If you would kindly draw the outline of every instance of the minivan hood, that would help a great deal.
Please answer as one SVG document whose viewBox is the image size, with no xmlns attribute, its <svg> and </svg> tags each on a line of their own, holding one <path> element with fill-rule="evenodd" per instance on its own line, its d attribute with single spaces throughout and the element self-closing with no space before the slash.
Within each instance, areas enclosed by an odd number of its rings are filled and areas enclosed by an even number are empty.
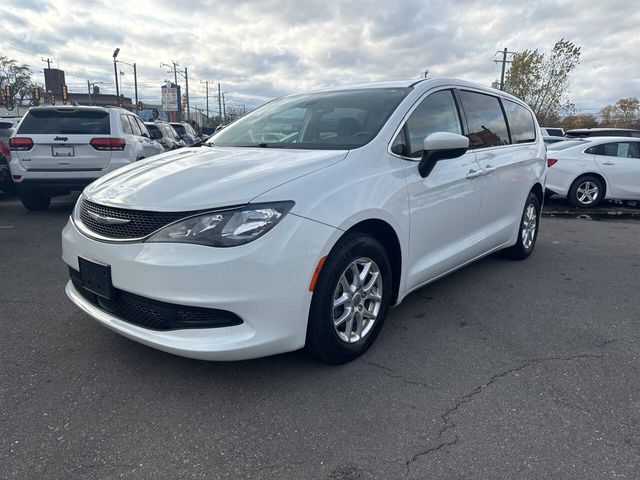
<svg viewBox="0 0 640 480">
<path fill-rule="evenodd" d="M 85 189 L 84 194 L 90 201 L 109 206 L 157 211 L 182 211 L 215 208 L 247 203 L 257 196 L 278 186 L 338 162 L 345 158 L 349 151 L 221 147 L 182 148 L 122 168 L 100 178 Z"/>
</svg>

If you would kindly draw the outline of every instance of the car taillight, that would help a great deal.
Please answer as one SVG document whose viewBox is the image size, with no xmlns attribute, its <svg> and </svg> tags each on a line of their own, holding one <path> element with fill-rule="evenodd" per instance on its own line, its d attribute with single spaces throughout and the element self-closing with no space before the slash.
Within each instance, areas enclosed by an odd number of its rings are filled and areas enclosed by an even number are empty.
<svg viewBox="0 0 640 480">
<path fill-rule="evenodd" d="M 123 151 L 126 145 L 126 140 L 122 138 L 94 138 L 90 140 L 90 145 L 95 149 L 101 151 Z"/>
<path fill-rule="evenodd" d="M 30 150 L 33 146 L 33 141 L 31 138 L 15 137 L 11 137 L 9 140 L 9 146 L 10 150 L 15 151 L 26 151 Z"/>
<path fill-rule="evenodd" d="M 0 153 L 6 157 L 8 159 L 10 159 L 11 155 L 9 147 L 1 140 L 0 141 Z"/>
<path fill-rule="evenodd" d="M 557 163 L 558 160 L 556 159 L 548 158 L 547 161 L 547 165 L 548 167 L 552 167 L 553 165 Z"/>
</svg>

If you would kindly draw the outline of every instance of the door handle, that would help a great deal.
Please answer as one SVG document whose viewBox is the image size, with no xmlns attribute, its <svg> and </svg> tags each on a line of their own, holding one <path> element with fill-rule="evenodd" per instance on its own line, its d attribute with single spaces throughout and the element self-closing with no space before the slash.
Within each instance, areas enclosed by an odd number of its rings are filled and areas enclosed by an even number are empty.
<svg viewBox="0 0 640 480">
<path fill-rule="evenodd" d="M 485 165 L 487 166 L 483 167 L 481 171 L 483 175 L 486 175 L 492 173 L 497 168 L 491 165 Z"/>
<path fill-rule="evenodd" d="M 470 169 L 466 176 L 467 179 L 471 179 L 476 178 L 482 175 L 483 174 L 481 170 L 479 171 L 473 170 L 475 169 Z"/>
<path fill-rule="evenodd" d="M 602 162 L 603 165 L 615 165 L 615 162 Z"/>
</svg>

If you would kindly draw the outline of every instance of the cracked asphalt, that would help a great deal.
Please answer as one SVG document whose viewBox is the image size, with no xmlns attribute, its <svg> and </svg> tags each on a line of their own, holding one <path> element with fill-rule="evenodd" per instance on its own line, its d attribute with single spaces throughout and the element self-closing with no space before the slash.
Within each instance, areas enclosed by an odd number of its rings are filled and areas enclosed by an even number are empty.
<svg viewBox="0 0 640 480">
<path fill-rule="evenodd" d="M 62 293 L 68 273 L 60 258 L 60 231 L 72 207 L 68 198 L 61 198 L 46 212 L 28 213 L 12 198 L 0 202 L 0 479 L 318 479 L 341 480 L 378 479 L 636 479 L 640 477 L 640 289 L 640 222 L 633 220 L 596 221 L 543 217 L 536 251 L 527 262 L 512 262 L 492 255 L 410 295 L 401 305 L 393 309 L 377 342 L 364 357 L 341 367 L 324 366 L 298 352 L 247 362 L 211 363 L 179 358 L 140 345 L 106 330 L 77 310 Z"/>
</svg>

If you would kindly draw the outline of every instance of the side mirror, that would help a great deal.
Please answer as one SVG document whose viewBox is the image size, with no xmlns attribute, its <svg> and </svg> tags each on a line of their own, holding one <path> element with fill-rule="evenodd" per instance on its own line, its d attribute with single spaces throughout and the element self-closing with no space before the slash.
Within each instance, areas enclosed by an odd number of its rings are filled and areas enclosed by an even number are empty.
<svg viewBox="0 0 640 480">
<path fill-rule="evenodd" d="M 155 140 L 159 140 L 163 138 L 163 135 L 161 131 L 159 130 L 157 130 L 153 129 L 155 130 L 150 130 L 151 138 Z"/>
<path fill-rule="evenodd" d="M 438 161 L 448 159 L 457 158 L 463 155 L 467 150 L 469 146 L 469 139 L 462 135 L 446 132 L 436 132 L 429 135 L 424 139 L 423 146 L 423 155 L 418 167 L 418 171 L 423 178 L 427 177 L 431 172 Z"/>
</svg>

